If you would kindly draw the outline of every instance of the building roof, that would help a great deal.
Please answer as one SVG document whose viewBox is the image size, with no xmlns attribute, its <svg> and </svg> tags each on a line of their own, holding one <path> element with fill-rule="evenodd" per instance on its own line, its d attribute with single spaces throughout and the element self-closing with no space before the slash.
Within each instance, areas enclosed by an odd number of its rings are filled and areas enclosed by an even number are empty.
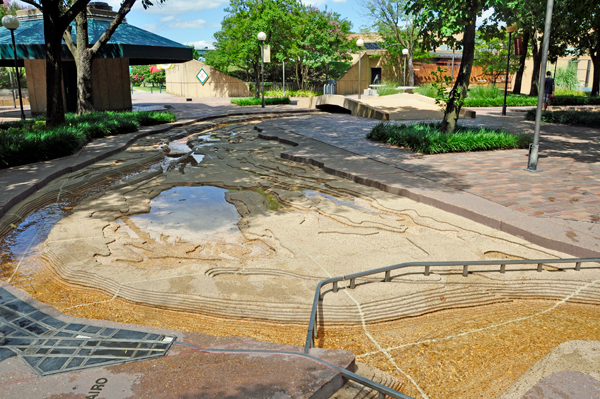
<svg viewBox="0 0 600 399">
<path fill-rule="evenodd" d="M 175 63 L 188 61 L 193 58 L 193 50 L 184 45 L 126 23 L 121 23 L 108 42 L 100 50 L 97 57 L 102 58 L 129 58 L 129 65 L 143 65 L 161 63 Z M 24 65 L 22 59 L 45 59 L 45 47 L 43 25 L 43 19 L 31 14 L 24 18 L 19 18 L 20 26 L 15 32 L 15 41 L 17 45 L 17 55 L 20 65 Z M 0 26 L 0 66 L 14 66 L 14 58 L 10 31 Z M 112 18 L 97 18 L 93 16 L 88 19 L 88 33 L 90 44 L 95 43 L 109 25 Z M 72 59 L 73 57 L 63 40 L 62 53 L 62 59 Z M 72 23 L 72 38 L 76 42 L 74 23 Z"/>
</svg>

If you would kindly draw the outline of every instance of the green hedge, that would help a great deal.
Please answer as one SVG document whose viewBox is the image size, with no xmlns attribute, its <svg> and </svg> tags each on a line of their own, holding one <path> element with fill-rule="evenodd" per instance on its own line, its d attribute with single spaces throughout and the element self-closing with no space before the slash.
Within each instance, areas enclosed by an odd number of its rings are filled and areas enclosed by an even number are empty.
<svg viewBox="0 0 600 399">
<path fill-rule="evenodd" d="M 569 106 L 590 105 L 600 105 L 600 97 L 574 96 L 559 96 L 555 96 L 555 100 L 551 102 L 551 106 Z"/>
<path fill-rule="evenodd" d="M 586 111 L 542 111 L 542 122 L 562 124 L 595 128 L 600 128 L 600 112 Z M 526 120 L 535 120 L 536 110 L 534 109 L 526 112 Z"/>
<path fill-rule="evenodd" d="M 520 148 L 527 148 L 531 142 L 531 136 L 526 134 L 513 134 L 502 130 L 474 129 L 458 126 L 454 134 L 446 134 L 439 131 L 440 123 L 398 124 L 392 124 L 385 121 L 374 126 L 372 130 L 367 134 L 367 138 L 373 140 L 407 148 L 425 154 L 432 154 L 454 152 L 464 152 L 488 150 Z"/>
<path fill-rule="evenodd" d="M 503 106 L 504 102 L 503 96 L 498 98 L 472 98 L 468 97 L 464 100 L 463 106 L 468 107 L 499 107 Z M 533 97 L 517 95 L 507 95 L 507 106 L 533 106 L 537 105 L 537 97 Z"/>
<path fill-rule="evenodd" d="M 241 106 L 262 105 L 262 99 L 260 98 L 247 97 L 249 98 L 232 98 L 231 103 Z M 279 98 L 265 98 L 265 105 L 291 104 L 289 97 L 281 97 Z"/>
<path fill-rule="evenodd" d="M 46 123 L 44 117 L 29 120 L 6 123 L 0 123 L 0 169 L 15 166 L 53 159 L 73 154 L 93 139 L 113 135 L 129 133 L 137 131 L 139 127 L 174 122 L 176 118 L 175 114 L 162 112 L 96 112 L 80 116 L 72 114 L 66 114 L 66 124 L 52 129 L 46 129 Z"/>
</svg>

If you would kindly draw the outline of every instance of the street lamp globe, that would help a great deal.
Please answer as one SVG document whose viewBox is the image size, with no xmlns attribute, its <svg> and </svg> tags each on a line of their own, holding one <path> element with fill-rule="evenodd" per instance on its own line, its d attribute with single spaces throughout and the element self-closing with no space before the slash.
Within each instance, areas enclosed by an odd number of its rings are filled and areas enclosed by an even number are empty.
<svg viewBox="0 0 600 399">
<path fill-rule="evenodd" d="M 16 16 L 11 15 L 7 15 L 2 18 L 2 25 L 6 28 L 12 31 L 16 30 L 19 26 L 19 22 Z"/>
<path fill-rule="evenodd" d="M 409 50 L 406 48 L 405 48 L 402 50 L 402 54 L 406 56 L 407 54 L 408 56 Z"/>
<path fill-rule="evenodd" d="M 356 43 L 357 46 L 359 47 L 363 47 L 364 45 L 364 40 L 362 39 L 358 39 Z"/>
<path fill-rule="evenodd" d="M 258 40 L 261 41 L 265 41 L 267 36 L 264 32 L 259 32 L 257 36 Z"/>
</svg>

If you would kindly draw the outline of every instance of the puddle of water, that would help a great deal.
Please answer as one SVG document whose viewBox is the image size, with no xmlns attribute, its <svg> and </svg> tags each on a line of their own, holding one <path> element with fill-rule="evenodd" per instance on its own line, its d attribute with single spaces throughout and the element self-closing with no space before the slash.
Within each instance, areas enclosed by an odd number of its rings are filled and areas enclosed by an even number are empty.
<svg viewBox="0 0 600 399">
<path fill-rule="evenodd" d="M 48 205 L 29 215 L 11 232 L 0 241 L 0 278 L 6 280 L 12 276 L 15 267 L 19 266 L 19 273 L 23 274 L 37 269 L 43 265 L 38 255 L 41 253 L 42 247 L 50 231 L 56 223 L 68 215 L 68 211 L 64 209 L 68 204 L 63 202 L 59 203 Z"/>
<path fill-rule="evenodd" d="M 211 134 L 207 134 L 207 135 L 198 136 L 197 139 L 204 140 L 208 142 L 217 142 L 221 140 L 218 138 L 214 138 Z"/>
<path fill-rule="evenodd" d="M 193 159 L 199 164 L 200 163 L 201 163 L 205 156 L 206 155 L 198 154 L 194 154 L 196 153 L 192 154 Z"/>
<path fill-rule="evenodd" d="M 240 242 L 244 239 L 237 225 L 241 218 L 234 205 L 225 201 L 225 194 L 228 190 L 210 186 L 200 186 L 198 187 L 177 187 L 163 192 L 150 203 L 151 209 L 150 213 L 133 216 L 129 218 L 135 225 L 158 241 L 165 240 L 171 243 L 179 240 L 194 242 L 204 242 L 212 240 L 231 242 Z"/>
</svg>

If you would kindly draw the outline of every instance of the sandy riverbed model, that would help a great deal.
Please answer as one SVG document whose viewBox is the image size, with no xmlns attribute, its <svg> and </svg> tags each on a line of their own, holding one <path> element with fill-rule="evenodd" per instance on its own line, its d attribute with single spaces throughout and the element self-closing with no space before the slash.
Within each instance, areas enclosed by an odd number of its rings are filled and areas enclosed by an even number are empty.
<svg viewBox="0 0 600 399">
<path fill-rule="evenodd" d="M 307 323 L 316 284 L 322 279 L 409 261 L 445 261 L 569 257 L 454 215 L 399 197 L 329 175 L 317 168 L 280 159 L 283 144 L 259 139 L 251 124 L 240 124 L 194 135 L 170 143 L 167 160 L 77 204 L 70 214 L 56 223 L 43 245 L 42 258 L 64 281 L 100 290 L 128 301 L 175 310 L 184 310 L 212 316 L 299 323 Z M 598 271 L 566 272 L 547 264 L 545 273 L 519 272 L 462 277 L 460 270 L 435 271 L 426 278 L 418 268 L 401 274 L 390 283 L 377 282 L 380 277 L 362 280 L 350 295 L 327 293 L 323 305 L 323 322 L 339 324 L 390 320 L 442 309 L 504 302 L 516 298 L 561 298 L 599 275 Z M 160 138 L 147 138 L 125 152 L 83 171 L 80 175 L 94 181 L 122 165 L 156 163 Z M 66 191 L 75 180 L 66 177 L 38 193 L 38 198 L 60 185 Z M 597 297 L 591 289 L 578 295 L 580 301 L 593 302 Z"/>
<path fill-rule="evenodd" d="M 13 208 L 0 222 L 0 277 L 67 314 L 226 336 L 238 335 L 287 344 L 303 345 L 315 286 L 323 278 L 409 261 L 427 261 L 569 257 L 448 213 L 322 173 L 320 169 L 283 160 L 278 156 L 286 145 L 259 139 L 251 124 L 239 124 L 206 131 L 210 125 L 231 122 L 231 118 L 198 124 L 141 139 L 122 153 L 58 179 Z M 357 359 L 392 374 L 395 387 L 412 396 L 426 398 L 466 398 L 497 397 L 538 360 L 565 340 L 599 340 L 598 302 L 597 270 L 563 271 L 547 263 L 542 273 L 520 272 L 473 274 L 464 279 L 459 270 L 435 270 L 426 278 L 418 268 L 396 276 L 390 283 L 381 283 L 379 278 L 361 280 L 355 289 L 325 294 L 317 338 L 318 347 L 345 349 L 357 354 Z"/>
</svg>

